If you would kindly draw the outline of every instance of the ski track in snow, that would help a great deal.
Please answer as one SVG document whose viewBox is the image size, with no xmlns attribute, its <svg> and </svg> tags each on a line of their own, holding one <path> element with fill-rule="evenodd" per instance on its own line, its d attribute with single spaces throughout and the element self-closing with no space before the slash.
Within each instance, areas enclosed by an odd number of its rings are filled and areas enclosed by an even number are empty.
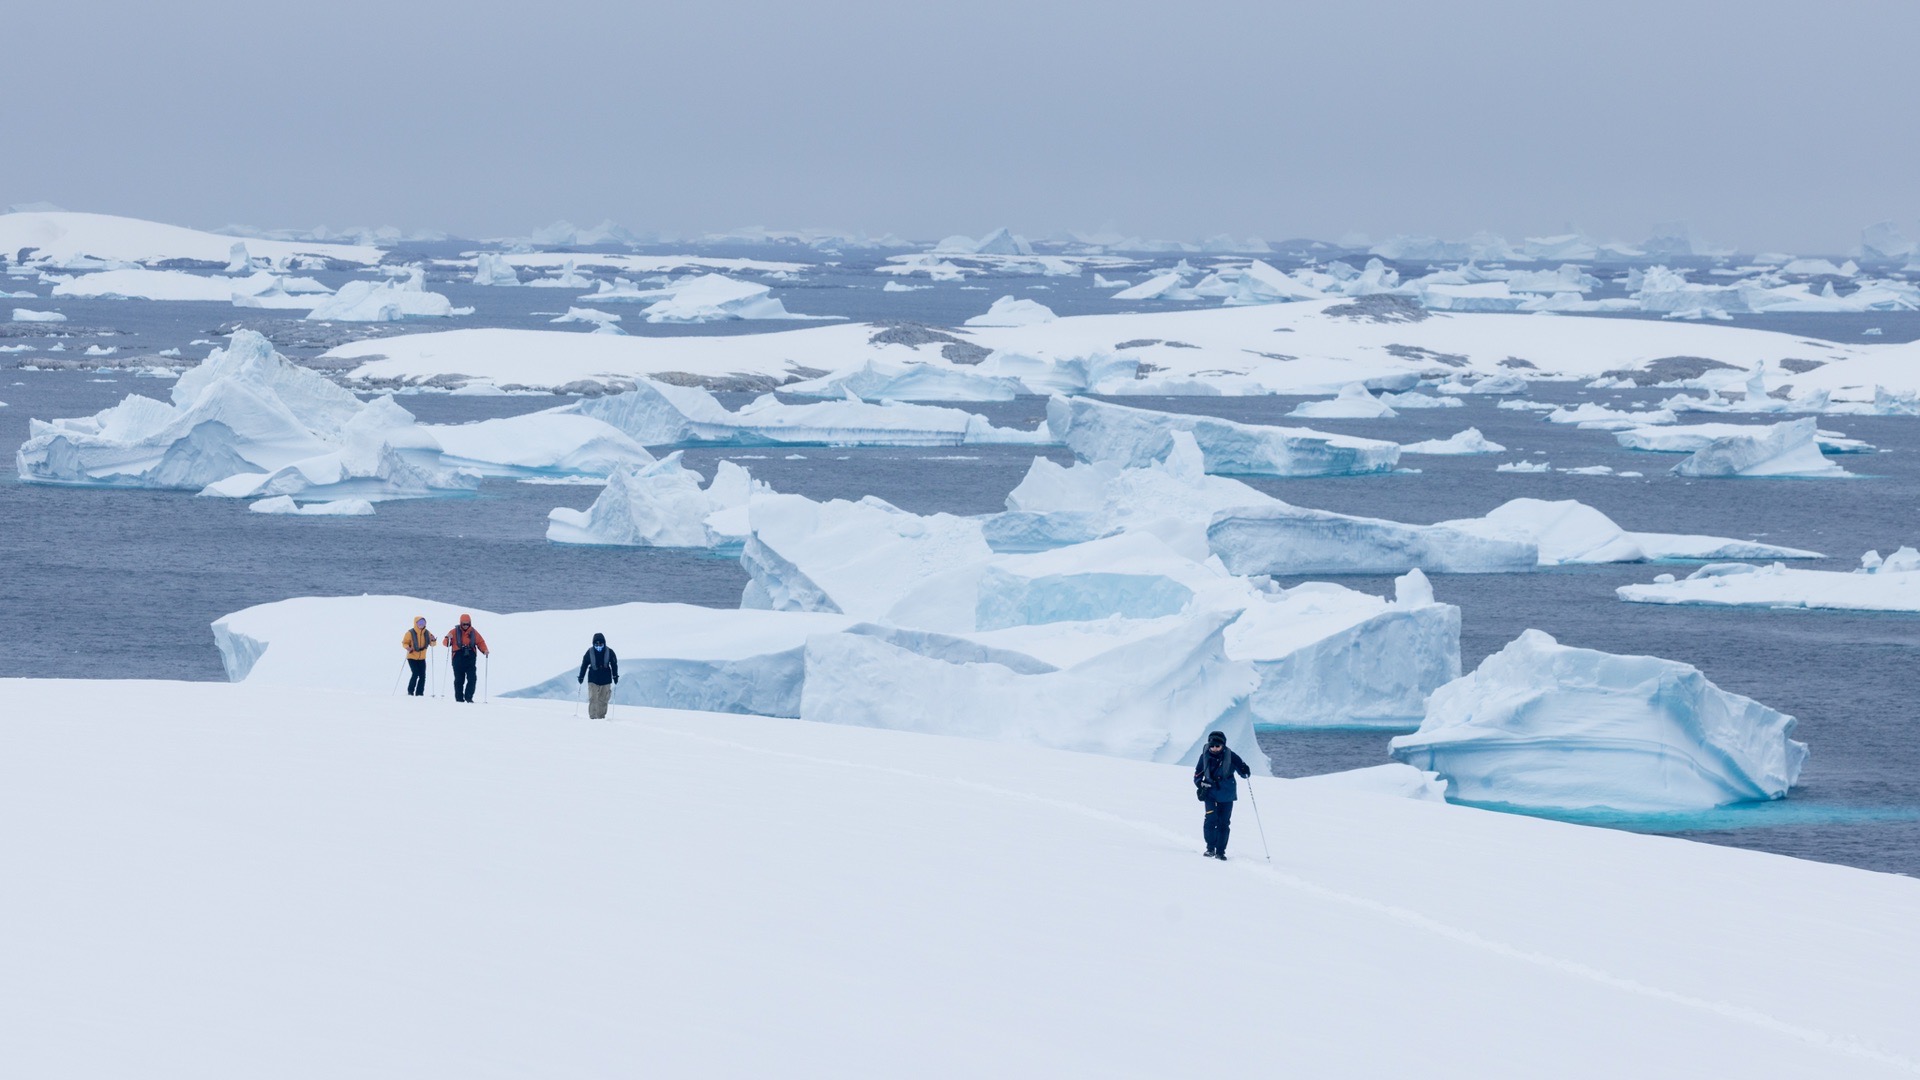
<svg viewBox="0 0 1920 1080">
<path fill-rule="evenodd" d="M 1920 1061 L 1883 1050 L 1855 1038 L 1795 1024 L 1764 1012 L 1728 1002 L 1702 998 L 1616 975 L 1588 964 L 1505 943 L 1403 907 L 1344 892 L 1299 877 L 1266 863 L 1244 858 L 1232 861 L 1232 868 L 1327 902 L 1359 910 L 1478 950 L 1643 997 L 1720 1017 L 1853 1059 L 1874 1062 L 1920 1076 Z M 720 747 L 765 756 L 933 782 L 1051 807 L 1102 823 L 1117 825 L 1175 847 L 1191 848 L 1191 838 L 1159 825 L 1134 820 L 1080 803 L 954 777 L 766 748 L 719 737 L 661 728 L 662 732 Z"/>
</svg>

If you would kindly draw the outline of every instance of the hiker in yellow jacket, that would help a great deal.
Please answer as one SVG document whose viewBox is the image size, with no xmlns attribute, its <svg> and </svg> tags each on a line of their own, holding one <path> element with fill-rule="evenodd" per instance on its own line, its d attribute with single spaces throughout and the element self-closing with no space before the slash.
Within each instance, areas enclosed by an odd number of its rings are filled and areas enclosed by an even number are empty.
<svg viewBox="0 0 1920 1080">
<path fill-rule="evenodd" d="M 428 629 L 424 616 L 417 616 L 411 628 L 403 635 L 402 644 L 407 654 L 407 660 L 411 673 L 408 685 L 408 695 L 413 696 L 425 696 L 427 673 L 426 662 L 428 651 L 436 642 L 436 638 Z"/>
</svg>

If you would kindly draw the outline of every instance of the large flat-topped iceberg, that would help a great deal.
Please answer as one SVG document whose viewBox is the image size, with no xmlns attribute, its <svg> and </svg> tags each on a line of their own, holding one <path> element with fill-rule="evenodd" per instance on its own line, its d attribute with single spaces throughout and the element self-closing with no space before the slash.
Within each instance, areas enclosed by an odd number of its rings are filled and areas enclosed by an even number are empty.
<svg viewBox="0 0 1920 1080">
<path fill-rule="evenodd" d="M 1819 552 L 1722 537 L 1626 531 L 1598 510 L 1574 500 L 1553 501 L 1524 498 L 1511 500 L 1480 518 L 1445 521 L 1439 525 L 1486 537 L 1502 537 L 1536 544 L 1541 566 L 1547 566 L 1666 560 L 1697 560 L 1747 558 L 1815 559 L 1824 557 Z"/>
<path fill-rule="evenodd" d="M 391 695 L 403 666 L 396 644 L 415 616 L 425 616 L 432 631 L 441 636 L 463 613 L 471 614 L 490 648 L 487 677 L 490 697 L 580 700 L 577 667 L 593 633 L 605 633 L 619 656 L 621 680 L 614 690 L 614 703 L 791 717 L 799 715 L 805 641 L 810 635 L 837 632 L 852 621 L 836 615 L 715 609 L 679 604 L 631 603 L 599 608 L 498 614 L 473 607 L 402 596 L 302 597 L 260 605 L 224 616 L 212 628 L 229 680 L 279 689 L 349 690 L 364 694 Z M 447 653 L 437 647 L 430 658 L 440 695 L 446 697 Z"/>
<path fill-rule="evenodd" d="M 1374 396 L 1363 383 L 1353 383 L 1346 386 L 1332 399 L 1304 402 L 1296 406 L 1288 415 L 1303 418 L 1355 419 L 1392 418 L 1399 415 L 1388 403 Z"/>
<path fill-rule="evenodd" d="M 1907 547 L 1882 562 L 1876 552 L 1869 552 L 1860 570 L 1849 572 L 1790 569 L 1779 563 L 1760 567 L 1747 563 L 1709 564 L 1684 579 L 1623 586 L 1615 590 L 1618 599 L 1634 603 L 1822 610 L 1920 612 L 1920 554 Z"/>
<path fill-rule="evenodd" d="M 1607 809 L 1651 813 L 1686 811 L 1784 797 L 1796 781 L 1808 748 L 1790 738 L 1795 719 L 1715 686 L 1692 666 L 1650 656 L 1622 656 L 1562 646 L 1544 632 L 1530 629 L 1471 673 L 1433 692 L 1420 730 L 1393 740 L 1391 754 L 1397 760 L 1445 777 L 1456 800 L 1543 810 Z"/>
<path fill-rule="evenodd" d="M 129 263 L 152 263 L 181 260 L 228 265 L 235 242 L 233 237 L 138 219 L 101 214 L 51 211 L 0 214 L 0 248 L 10 259 L 26 248 L 28 261 L 61 265 L 84 259 Z M 243 240 L 249 253 L 280 265 L 301 257 L 367 265 L 378 263 L 384 254 L 378 247 L 299 241 L 266 240 L 248 237 Z"/>
<path fill-rule="evenodd" d="M 1765 438 L 1774 425 L 1750 425 L 1726 423 L 1704 423 L 1698 424 L 1639 427 L 1616 431 L 1615 438 L 1623 448 L 1652 452 L 1692 454 L 1710 446 L 1718 439 L 1748 437 Z M 1815 430 L 1815 443 L 1822 453 L 1871 453 L 1874 447 L 1836 432 Z"/>
<path fill-rule="evenodd" d="M 787 405 L 769 393 L 732 412 L 702 388 L 645 382 L 625 393 L 581 401 L 558 410 L 605 420 L 645 446 L 701 445 L 802 445 L 953 446 L 977 443 L 1043 444 L 1049 441 L 1044 427 L 1031 432 L 996 427 L 983 417 L 959 409 L 895 402 L 868 403 L 855 398 Z"/>
<path fill-rule="evenodd" d="M 1023 393 L 1033 392 L 1017 377 L 981 374 L 978 369 L 962 368 L 957 369 L 921 363 L 886 363 L 870 359 L 860 368 L 781 386 L 781 393 L 788 395 L 840 399 L 850 396 L 869 401 L 1008 401 Z"/>
<path fill-rule="evenodd" d="M 713 480 L 703 490 L 698 474 L 682 466 L 680 450 L 654 463 L 615 469 L 595 502 L 584 512 L 561 507 L 550 511 L 547 540 L 558 543 L 596 545 L 716 549 L 744 544 L 748 531 L 747 503 L 752 494 L 771 492 L 764 484 L 753 480 L 745 469 L 729 461 L 719 462 Z"/>
<path fill-rule="evenodd" d="M 1141 409 L 1089 399 L 1055 396 L 1048 403 L 1048 426 L 1054 437 L 1087 461 L 1112 461 L 1135 468 L 1165 458 L 1172 450 L 1174 432 L 1188 432 L 1198 445 L 1208 473 L 1296 477 L 1370 474 L 1391 471 L 1401 451 L 1397 443 L 1338 435 L 1307 429 L 1244 424 L 1208 416 Z"/>
<path fill-rule="evenodd" d="M 750 531 L 741 560 L 752 577 L 741 606 L 782 611 L 821 611 L 850 614 L 863 619 L 882 619 L 900 598 L 928 581 L 957 568 L 983 563 L 991 554 L 979 521 L 946 514 L 917 516 L 871 496 L 854 503 L 838 499 L 820 504 L 796 495 L 765 494 L 752 497 L 747 505 Z"/>
<path fill-rule="evenodd" d="M 1818 444 L 1817 421 L 1812 416 L 1744 433 L 1716 437 L 1673 468 L 1675 475 L 1699 478 L 1832 478 L 1852 475 L 1824 457 Z"/>
<path fill-rule="evenodd" d="M 310 308 L 325 300 L 330 291 L 311 278 L 283 278 L 263 270 L 244 277 L 194 274 L 183 271 L 130 268 L 81 274 L 56 284 L 49 294 L 56 297 L 214 302 L 239 304 L 244 300 L 259 301 L 255 306 Z"/>
</svg>

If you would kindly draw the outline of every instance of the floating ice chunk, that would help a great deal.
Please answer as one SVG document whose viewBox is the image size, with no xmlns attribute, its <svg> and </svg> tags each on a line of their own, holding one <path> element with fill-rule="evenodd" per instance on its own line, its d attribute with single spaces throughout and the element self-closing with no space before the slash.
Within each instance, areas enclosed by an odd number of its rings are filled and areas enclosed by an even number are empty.
<svg viewBox="0 0 1920 1080">
<path fill-rule="evenodd" d="M 1443 573 L 1515 572 L 1533 569 L 1539 562 L 1538 545 L 1521 538 L 1482 535 L 1445 525 L 1414 525 L 1293 506 L 1278 502 L 1217 513 L 1208 529 L 1208 544 L 1233 574 L 1401 573 L 1414 568 Z"/>
<path fill-rule="evenodd" d="M 299 504 L 290 496 L 283 495 L 264 499 L 250 504 L 248 508 L 251 512 L 267 514 L 316 516 L 365 516 L 375 514 L 373 503 L 363 499 L 349 499 Z"/>
<path fill-rule="evenodd" d="M 1109 279 L 1096 272 L 1093 276 L 1093 284 L 1095 288 L 1104 289 L 1117 289 L 1131 287 L 1132 282 L 1122 279 Z"/>
<path fill-rule="evenodd" d="M 1544 417 L 1549 423 L 1578 425 L 1581 429 L 1602 430 L 1621 430 L 1626 428 L 1671 423 L 1676 419 L 1672 412 L 1664 410 L 1638 412 L 1617 410 L 1591 402 L 1572 407 L 1562 406 Z"/>
<path fill-rule="evenodd" d="M 1057 317 L 1052 310 L 1036 301 L 1007 295 L 996 300 L 985 314 L 966 319 L 965 325 L 987 327 L 1014 327 L 1035 325 L 1054 321 Z"/>
<path fill-rule="evenodd" d="M 1745 563 L 1709 564 L 1683 580 L 1657 579 L 1651 584 L 1622 586 L 1615 591 L 1619 600 L 1636 603 L 1737 607 L 1904 612 L 1920 612 L 1920 552 L 1905 546 L 1884 561 L 1872 550 L 1862 557 L 1862 568 L 1851 572 L 1790 569 L 1777 562 L 1764 568 Z"/>
<path fill-rule="evenodd" d="M 484 286 L 511 286 L 520 284 L 518 274 L 512 265 L 504 258 L 494 253 L 480 252 L 476 260 L 476 268 L 472 278 L 472 284 Z"/>
<path fill-rule="evenodd" d="M 854 502 L 817 503 L 796 495 L 755 494 L 748 503 L 749 534 L 741 559 L 751 578 L 742 606 L 785 611 L 822 611 L 843 613 L 866 619 L 882 618 L 898 599 L 930 579 L 954 569 L 984 563 L 991 555 L 979 521 L 942 514 L 920 517 L 871 497 Z"/>
<path fill-rule="evenodd" d="M 581 323 L 594 325 L 596 333 L 625 334 L 617 325 L 621 319 L 620 315 L 589 308 L 570 307 L 565 314 L 552 318 L 549 322 L 557 324 Z"/>
<path fill-rule="evenodd" d="M 1500 395 L 1523 394 L 1529 391 L 1530 385 L 1526 380 L 1515 375 L 1491 375 L 1470 383 L 1465 383 L 1456 378 L 1439 384 L 1435 388 L 1436 392 L 1444 394 L 1471 394 Z"/>
<path fill-rule="evenodd" d="M 828 398 L 844 398 L 850 394 L 866 401 L 1006 401 L 1029 391 L 1020 379 L 1011 376 L 985 374 L 975 368 L 959 368 L 917 363 L 895 363 L 870 359 L 861 369 L 781 386 L 780 393 L 789 395 Z"/>
<path fill-rule="evenodd" d="M 648 323 L 702 323 L 735 320 L 767 320 L 816 318 L 788 312 L 781 301 L 772 297 L 770 288 L 763 284 L 735 280 L 722 275 L 709 273 L 677 280 L 660 289 L 641 293 L 641 297 L 656 296 L 661 297 L 643 310 Z"/>
<path fill-rule="evenodd" d="M 268 471 L 336 449 L 349 421 L 365 408 L 357 398 L 318 374 L 285 361 L 257 332 L 236 331 L 226 349 L 215 349 L 199 366 L 184 373 L 171 389 L 172 405 L 135 395 L 92 417 L 30 423 L 30 437 L 16 454 L 18 473 L 24 480 L 70 484 L 198 489 L 236 474 Z"/>
<path fill-rule="evenodd" d="M 1223 634 L 1233 615 L 1209 613 L 1189 618 L 1029 627 L 962 637 L 864 624 L 845 632 L 808 638 L 801 718 L 814 721 L 964 736 L 1166 763 L 1193 763 L 1211 730 L 1224 730 L 1230 744 L 1257 773 L 1270 769 L 1254 737 L 1247 701 L 1258 680 L 1249 665 L 1226 657 Z M 1058 663 L 1042 658 L 1047 652 L 1093 654 L 1076 662 Z"/>
<path fill-rule="evenodd" d="M 1466 455 L 1504 452 L 1507 447 L 1487 440 L 1478 428 L 1468 428 L 1444 440 L 1428 440 L 1402 445 L 1402 454 L 1449 455 Z"/>
<path fill-rule="evenodd" d="M 1203 455 L 1190 432 L 1174 431 L 1166 458 L 1134 469 L 1111 462 L 1078 462 L 1066 467 L 1045 458 L 1035 458 L 1024 480 L 1007 496 L 1008 513 L 988 521 L 988 535 L 997 550 L 1028 550 L 1093 539 L 1123 530 L 1150 532 L 1191 560 L 1202 561 L 1210 554 L 1205 529 L 1216 513 L 1237 508 L 1275 505 L 1279 501 L 1235 479 L 1205 475 Z"/>
<path fill-rule="evenodd" d="M 11 317 L 13 322 L 67 322 L 67 316 L 57 311 L 46 311 L 15 307 Z"/>
<path fill-rule="evenodd" d="M 621 467 L 649 465 L 655 460 L 645 447 L 614 426 L 595 417 L 566 412 L 563 408 L 457 425 L 432 425 L 424 427 L 444 452 L 446 463 L 490 476 L 556 475 L 573 474 L 604 476 Z"/>
<path fill-rule="evenodd" d="M 1031 244 L 1023 237 L 1012 233 L 1004 226 L 977 240 L 963 235 L 948 236 L 932 249 L 935 254 L 975 254 L 1012 256 L 1016 255 L 1029 256 L 1034 254 Z"/>
<path fill-rule="evenodd" d="M 1718 438 L 1762 435 L 1770 430 L 1770 425 L 1702 424 L 1625 429 L 1614 434 L 1621 447 L 1636 450 L 1673 453 L 1694 453 L 1709 446 Z M 1820 450 L 1827 453 L 1874 453 L 1875 447 L 1862 441 L 1850 439 L 1839 433 L 1816 430 L 1815 440 Z"/>
<path fill-rule="evenodd" d="M 1138 377 L 1140 364 L 1136 358 L 1100 351 L 1079 356 L 1060 358 L 1039 358 L 1008 350 L 996 350 L 973 370 L 982 377 L 1017 379 L 1026 393 L 1041 394 L 1123 393 L 1143 383 Z"/>
<path fill-rule="evenodd" d="M 1600 511 L 1574 500 L 1551 501 L 1523 498 L 1511 500 L 1482 517 L 1441 522 L 1445 526 L 1487 537 L 1503 537 L 1537 544 L 1541 566 L 1665 560 L 1686 560 L 1736 558 L 1822 559 L 1818 552 L 1714 536 L 1626 531 Z"/>
<path fill-rule="evenodd" d="M 1048 426 L 1055 439 L 1068 445 L 1082 460 L 1105 461 L 1136 467 L 1165 458 L 1171 449 L 1173 432 L 1189 431 L 1203 454 L 1207 473 L 1285 476 L 1328 476 L 1389 472 L 1397 463 L 1400 450 L 1396 443 L 1335 435 L 1304 428 L 1285 428 L 1243 424 L 1207 416 L 1161 412 L 1116 405 L 1086 398 L 1053 397 L 1048 404 Z"/>
<path fill-rule="evenodd" d="M 1178 272 L 1169 271 L 1160 273 L 1139 284 L 1121 290 L 1113 295 L 1112 299 L 1125 301 L 1150 300 L 1184 301 L 1200 299 L 1199 295 L 1185 285 L 1185 276 Z"/>
<path fill-rule="evenodd" d="M 751 495 L 771 493 L 763 483 L 752 480 L 745 469 L 731 462 L 720 461 L 714 479 L 705 490 L 700 488 L 698 474 L 684 468 L 678 451 L 653 464 L 618 468 L 609 476 L 607 486 L 586 512 L 559 507 L 550 512 L 547 539 L 556 543 L 713 549 L 743 544 L 748 530 L 747 504 Z"/>
<path fill-rule="evenodd" d="M 1341 389 L 1337 396 L 1330 400 L 1301 402 L 1287 415 L 1304 418 L 1351 419 L 1398 417 L 1398 412 L 1372 395 L 1363 383 L 1351 383 Z"/>
<path fill-rule="evenodd" d="M 532 279 L 524 284 L 532 287 L 578 289 L 593 287 L 596 281 L 591 275 L 578 272 L 575 259 L 569 259 L 550 276 Z"/>
<path fill-rule="evenodd" d="M 1808 750 L 1790 738 L 1795 719 L 1743 697 L 1720 690 L 1692 666 L 1652 657 L 1615 655 L 1562 646 L 1542 631 L 1528 630 L 1472 673 L 1434 691 L 1419 731 L 1393 739 L 1390 752 L 1396 760 L 1445 776 L 1456 800 L 1547 810 L 1602 808 L 1633 812 L 1671 812 L 1782 798 L 1796 781 Z"/>
<path fill-rule="evenodd" d="M 1534 462 L 1518 461 L 1499 464 L 1496 468 L 1496 472 L 1503 473 L 1527 473 L 1540 474 L 1549 473 L 1553 470 L 1551 464 L 1547 462 Z"/>
<path fill-rule="evenodd" d="M 442 294 L 427 291 L 424 286 L 424 273 L 415 267 L 405 281 L 376 283 L 362 280 L 346 282 L 334 295 L 315 306 L 305 319 L 316 321 L 382 322 L 412 317 L 448 317 L 457 313 L 449 299 Z"/>
<path fill-rule="evenodd" d="M 478 487 L 478 476 L 442 466 L 439 447 L 425 429 L 415 425 L 413 416 L 387 396 L 365 406 L 343 426 L 335 448 L 264 473 L 242 473 L 208 484 L 202 495 L 247 498 L 266 496 L 298 496 L 311 500 L 355 498 L 373 501 L 469 492 Z"/>
<path fill-rule="evenodd" d="M 1227 306 L 1236 306 L 1323 299 L 1327 294 L 1284 273 L 1262 260 L 1255 259 L 1243 269 L 1219 271 L 1193 287 L 1192 292 L 1198 296 L 1219 296 Z"/>
<path fill-rule="evenodd" d="M 1718 437 L 1674 467 L 1673 472 L 1681 476 L 1701 478 L 1724 477 L 1777 477 L 1800 478 L 1843 477 L 1851 474 L 1822 456 L 1817 441 L 1816 419 L 1808 418 L 1772 425 L 1752 433 Z"/>
<path fill-rule="evenodd" d="M 1431 395 L 1411 391 L 1399 393 L 1384 393 L 1377 395 L 1376 400 L 1397 409 L 1456 408 L 1462 407 L 1464 403 L 1457 397 Z"/>
</svg>

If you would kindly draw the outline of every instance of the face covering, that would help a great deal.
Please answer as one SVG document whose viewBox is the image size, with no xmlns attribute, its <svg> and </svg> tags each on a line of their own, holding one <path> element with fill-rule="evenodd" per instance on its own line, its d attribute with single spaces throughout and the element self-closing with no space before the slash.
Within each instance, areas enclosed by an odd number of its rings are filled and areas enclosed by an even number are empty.
<svg viewBox="0 0 1920 1080">
<path fill-rule="evenodd" d="M 605 647 L 604 645 L 595 645 L 594 648 L 597 651 L 604 651 Z"/>
</svg>

